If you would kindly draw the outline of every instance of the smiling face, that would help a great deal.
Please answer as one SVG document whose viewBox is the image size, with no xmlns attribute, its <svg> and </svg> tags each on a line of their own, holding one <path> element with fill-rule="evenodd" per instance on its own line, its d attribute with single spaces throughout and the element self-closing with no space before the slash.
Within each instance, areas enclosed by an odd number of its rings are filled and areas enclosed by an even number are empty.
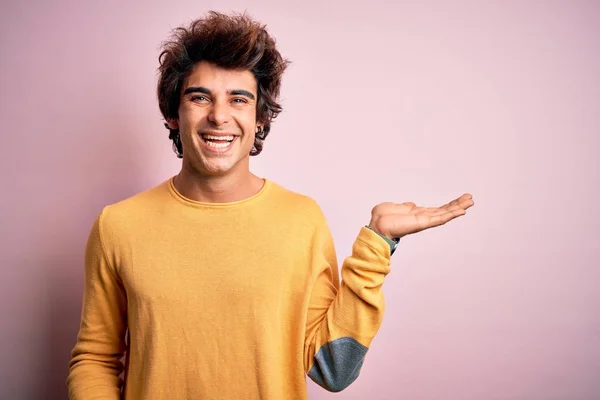
<svg viewBox="0 0 600 400">
<path fill-rule="evenodd" d="M 249 155 L 254 143 L 256 130 L 260 125 L 256 120 L 257 82 L 251 71 L 224 69 L 205 61 L 201 61 L 196 65 L 187 79 L 183 82 L 177 120 L 169 120 L 168 124 L 171 129 L 179 129 L 183 151 L 183 166 L 189 170 L 202 175 L 226 175 L 238 172 L 245 172 L 249 170 Z"/>
</svg>

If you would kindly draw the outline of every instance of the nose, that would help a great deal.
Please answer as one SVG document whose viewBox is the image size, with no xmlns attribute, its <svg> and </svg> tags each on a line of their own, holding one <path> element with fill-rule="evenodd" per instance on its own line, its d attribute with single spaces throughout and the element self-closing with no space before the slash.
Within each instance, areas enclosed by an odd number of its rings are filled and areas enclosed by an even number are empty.
<svg viewBox="0 0 600 400">
<path fill-rule="evenodd" d="M 218 126 L 222 125 L 228 122 L 230 117 L 229 112 L 227 105 L 222 102 L 215 101 L 213 102 L 210 110 L 208 116 L 209 121 L 213 123 Z"/>
</svg>

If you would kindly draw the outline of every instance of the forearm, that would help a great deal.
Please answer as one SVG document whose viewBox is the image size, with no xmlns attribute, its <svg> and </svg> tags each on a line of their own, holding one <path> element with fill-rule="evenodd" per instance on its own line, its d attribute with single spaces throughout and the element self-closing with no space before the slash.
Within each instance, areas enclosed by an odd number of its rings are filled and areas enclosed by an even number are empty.
<svg viewBox="0 0 600 400">
<path fill-rule="evenodd" d="M 70 369 L 69 375 L 67 379 L 67 385 L 70 400 L 84 400 L 99 399 L 106 400 L 113 399 L 117 400 L 121 398 L 121 389 L 123 382 L 119 376 L 123 370 L 123 366 L 119 359 L 118 355 L 104 355 L 94 352 L 87 352 L 76 347 L 73 353 L 73 357 L 69 365 Z"/>
<path fill-rule="evenodd" d="M 113 258 L 106 254 L 101 232 L 101 217 L 94 224 L 87 243 L 85 259 L 85 273 L 81 322 L 76 344 L 72 352 L 72 357 L 69 363 L 69 372 L 67 383 L 70 400 L 107 399 L 119 399 L 123 383 L 119 376 L 123 370 L 123 365 L 120 361 L 126 351 L 125 336 L 127 328 L 127 302 L 126 293 L 117 271 L 109 261 Z"/>
<path fill-rule="evenodd" d="M 305 349 L 307 372 L 313 380 L 328 390 L 333 391 L 343 390 L 357 378 L 367 351 L 382 322 L 385 306 L 382 288 L 385 277 L 390 271 L 390 246 L 374 232 L 363 228 L 353 246 L 352 255 L 345 259 L 342 268 L 342 283 L 326 310 L 321 308 L 322 315 L 307 327 L 308 336 Z M 314 302 L 311 313 L 318 313 L 319 309 L 313 309 L 320 302 Z M 326 276 L 321 276 L 321 282 L 327 282 Z"/>
</svg>

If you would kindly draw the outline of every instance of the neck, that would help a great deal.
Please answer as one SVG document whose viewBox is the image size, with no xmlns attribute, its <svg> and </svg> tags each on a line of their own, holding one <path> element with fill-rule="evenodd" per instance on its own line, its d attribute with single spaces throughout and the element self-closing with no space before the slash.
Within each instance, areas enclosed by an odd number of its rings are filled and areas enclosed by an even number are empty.
<svg viewBox="0 0 600 400">
<path fill-rule="evenodd" d="M 241 172 L 224 175 L 205 175 L 188 169 L 183 167 L 177 176 L 175 176 L 173 183 L 182 196 L 194 201 L 213 203 L 228 203 L 243 200 L 252 196 L 260 191 L 264 183 L 263 179 L 258 177 L 247 170 Z"/>
</svg>

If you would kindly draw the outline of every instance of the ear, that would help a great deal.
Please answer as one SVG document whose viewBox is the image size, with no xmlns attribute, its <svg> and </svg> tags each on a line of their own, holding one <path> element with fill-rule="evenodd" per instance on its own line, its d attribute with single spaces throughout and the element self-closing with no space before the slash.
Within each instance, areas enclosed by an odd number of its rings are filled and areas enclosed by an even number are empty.
<svg viewBox="0 0 600 400">
<path fill-rule="evenodd" d="M 178 119 L 167 119 L 167 125 L 169 128 L 170 129 L 175 130 L 179 129 Z"/>
</svg>

